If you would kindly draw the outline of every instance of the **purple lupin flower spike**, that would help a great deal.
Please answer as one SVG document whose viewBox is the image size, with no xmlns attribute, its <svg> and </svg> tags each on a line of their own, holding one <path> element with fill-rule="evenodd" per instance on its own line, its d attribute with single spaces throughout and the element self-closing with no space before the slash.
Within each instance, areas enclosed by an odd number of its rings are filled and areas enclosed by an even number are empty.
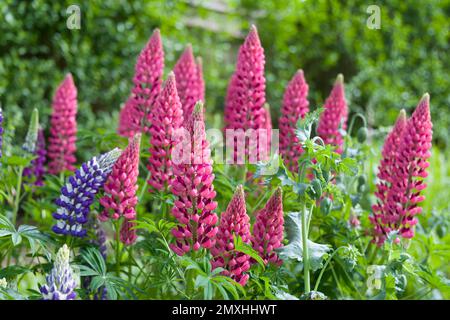
<svg viewBox="0 0 450 320">
<path fill-rule="evenodd" d="M 109 152 L 93 158 L 84 164 L 76 171 L 74 176 L 70 176 L 66 185 L 61 188 L 61 195 L 55 202 L 58 206 L 57 211 L 53 213 L 53 217 L 57 220 L 52 229 L 55 233 L 80 237 L 86 236 L 86 231 L 83 226 L 88 220 L 88 215 L 90 211 L 90 207 L 98 190 L 102 187 L 109 175 L 115 162 L 121 154 L 121 150 L 117 148 Z"/>
<path fill-rule="evenodd" d="M 46 278 L 47 284 L 40 287 L 40 291 L 44 300 L 75 300 L 76 294 L 74 290 L 76 286 L 76 282 L 74 278 L 74 273 L 69 263 L 70 253 L 69 247 L 65 244 L 59 249 L 51 273 Z"/>
</svg>

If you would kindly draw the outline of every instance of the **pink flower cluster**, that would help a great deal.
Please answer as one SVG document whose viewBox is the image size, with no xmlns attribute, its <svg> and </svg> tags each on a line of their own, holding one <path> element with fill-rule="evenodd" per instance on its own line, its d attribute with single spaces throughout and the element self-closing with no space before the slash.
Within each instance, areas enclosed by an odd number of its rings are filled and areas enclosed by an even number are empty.
<svg viewBox="0 0 450 320">
<path fill-rule="evenodd" d="M 164 53 L 159 29 L 156 29 L 145 47 L 139 55 L 135 68 L 135 74 L 133 79 L 134 85 L 132 92 L 120 114 L 119 119 L 119 126 L 118 131 L 120 135 L 131 137 L 136 133 L 141 132 L 148 131 L 148 118 L 150 111 L 154 106 L 161 89 L 164 66 Z"/>
<path fill-rule="evenodd" d="M 264 50 L 262 46 L 255 26 L 252 26 L 250 32 L 245 40 L 244 44 L 240 47 L 235 71 L 229 83 L 225 105 L 224 118 L 225 116 L 225 129 L 241 129 L 245 130 L 250 129 L 267 129 L 267 120 L 268 114 L 264 107 L 265 101 L 265 86 L 264 67 L 265 63 Z M 267 145 L 260 141 L 268 141 L 265 137 L 262 139 L 258 133 L 258 142 L 255 150 L 246 151 L 246 154 L 257 151 L 257 157 L 260 158 L 265 154 L 265 150 L 260 150 Z M 228 146 L 236 149 L 235 145 L 236 141 L 227 141 Z"/>
<path fill-rule="evenodd" d="M 166 190 L 173 179 L 173 166 L 171 157 L 173 148 L 176 144 L 175 137 L 175 131 L 182 126 L 183 120 L 183 113 L 181 103 L 177 92 L 175 76 L 171 71 L 156 104 L 153 108 L 150 114 L 150 126 L 151 142 L 149 163 L 147 167 L 151 174 L 148 182 L 155 190 Z"/>
<path fill-rule="evenodd" d="M 99 200 L 104 209 L 99 216 L 99 220 L 106 221 L 110 218 L 116 220 L 122 217 L 129 220 L 134 220 L 136 217 L 135 207 L 138 199 L 136 195 L 137 187 L 137 181 L 139 173 L 139 153 L 141 134 L 136 134 L 134 138 L 130 138 L 128 147 L 122 153 L 115 163 L 109 176 L 104 186 L 106 195 Z"/>
<path fill-rule="evenodd" d="M 297 124 L 300 119 L 304 118 L 309 111 L 309 103 L 307 98 L 309 87 L 305 80 L 302 69 L 297 72 L 289 83 L 284 93 L 283 102 L 281 109 L 281 116 L 279 120 L 280 138 L 280 152 L 283 157 L 284 162 L 289 171 L 298 172 L 298 160 L 303 150 L 296 134 Z"/>
<path fill-rule="evenodd" d="M 184 122 L 187 123 L 197 101 L 204 101 L 205 90 L 202 72 L 201 59 L 196 64 L 191 45 L 188 45 L 186 49 L 177 62 L 173 69 L 176 79 L 177 89 L 183 109 Z"/>
<path fill-rule="evenodd" d="M 425 198 L 420 192 L 427 187 L 423 180 L 427 175 L 426 169 L 429 165 L 428 159 L 431 155 L 432 127 L 429 106 L 429 95 L 425 93 L 410 119 L 406 120 L 404 114 L 401 113 L 393 130 L 388 136 L 383 147 L 383 158 L 380 164 L 378 177 L 380 181 L 377 185 L 377 193 L 378 203 L 373 206 L 373 216 L 369 218 L 374 226 L 374 242 L 380 245 L 384 243 L 388 234 L 392 231 L 398 231 L 403 238 L 409 239 L 414 236 L 414 227 L 418 221 L 415 216 L 422 212 L 420 204 Z"/>
<path fill-rule="evenodd" d="M 331 92 L 329 96 L 325 101 L 324 110 L 320 117 L 317 129 L 318 135 L 323 139 L 326 144 L 336 145 L 338 154 L 343 152 L 343 135 L 341 130 L 346 130 L 348 113 L 347 104 L 345 98 L 343 75 L 339 74 Z"/>
<path fill-rule="evenodd" d="M 282 246 L 284 227 L 284 222 L 282 198 L 282 189 L 278 187 L 273 196 L 269 199 L 264 208 L 257 213 L 256 217 L 256 221 L 253 227 L 252 245 L 255 250 L 259 252 L 260 256 L 262 257 L 266 264 L 270 262 L 279 266 L 283 263 L 279 258 L 274 250 Z"/>
<path fill-rule="evenodd" d="M 250 267 L 250 256 L 234 250 L 234 241 L 233 236 L 240 236 L 244 243 L 250 244 L 251 240 L 250 229 L 250 219 L 247 214 L 243 187 L 239 185 L 225 212 L 221 214 L 219 229 L 216 238 L 216 245 L 210 250 L 213 256 L 212 263 L 213 268 L 221 267 L 226 270 L 222 274 L 229 276 L 241 285 L 245 285 L 248 280 L 249 276 L 246 272 Z"/>
<path fill-rule="evenodd" d="M 212 247 L 215 242 L 215 238 L 218 228 L 215 226 L 218 220 L 217 215 L 213 212 L 216 208 L 217 204 L 214 200 L 216 195 L 213 184 L 214 177 L 210 152 L 209 145 L 206 139 L 205 125 L 202 104 L 199 102 L 185 127 L 187 134 L 183 143 L 182 151 L 188 153 L 189 161 L 183 161 L 174 165 L 173 173 L 176 178 L 172 181 L 171 190 L 176 197 L 172 211 L 173 216 L 178 220 L 179 225 L 172 230 L 172 233 L 176 239 L 176 243 L 170 245 L 173 251 L 181 256 L 191 250 L 197 251 L 202 247 L 208 249 Z"/>
<path fill-rule="evenodd" d="M 77 124 L 76 120 L 77 110 L 77 91 L 71 74 L 68 74 L 57 89 L 53 99 L 49 142 L 48 151 L 48 157 L 50 160 L 48 166 L 48 172 L 51 174 L 58 174 L 65 170 L 73 171 L 76 169 L 73 165 L 76 161 L 75 153 L 76 149 L 76 142 Z"/>
</svg>

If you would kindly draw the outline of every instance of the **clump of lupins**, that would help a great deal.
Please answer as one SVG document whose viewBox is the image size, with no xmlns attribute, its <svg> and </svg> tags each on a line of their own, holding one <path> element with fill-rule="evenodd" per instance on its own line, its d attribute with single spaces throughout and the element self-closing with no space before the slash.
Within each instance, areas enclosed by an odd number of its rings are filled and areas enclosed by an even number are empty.
<svg viewBox="0 0 450 320">
<path fill-rule="evenodd" d="M 178 220 L 179 225 L 172 229 L 172 233 L 176 239 L 176 243 L 170 245 L 173 251 L 181 256 L 191 250 L 197 251 L 202 247 L 208 249 L 214 245 L 214 238 L 217 232 L 218 228 L 215 226 L 218 220 L 217 215 L 213 212 L 218 205 L 214 200 L 216 195 L 213 184 L 214 177 L 210 153 L 209 144 L 206 138 L 203 107 L 201 102 L 198 102 L 188 122 L 185 127 L 185 135 L 181 145 L 181 150 L 184 154 L 178 154 L 181 158 L 173 159 L 174 165 L 173 173 L 175 177 L 171 184 L 171 190 L 176 197 L 172 211 L 173 216 Z"/>
<path fill-rule="evenodd" d="M 280 138 L 280 152 L 283 157 L 284 163 L 288 169 L 294 172 L 298 172 L 298 160 L 303 150 L 296 134 L 297 123 L 301 119 L 309 112 L 309 103 L 307 99 L 309 87 L 305 80 L 304 75 L 302 70 L 299 69 L 287 86 L 284 94 L 282 107 L 281 108 L 281 115 L 279 120 Z"/>
<path fill-rule="evenodd" d="M 52 229 L 55 233 L 80 237 L 85 236 L 87 231 L 82 226 L 87 223 L 91 204 L 93 203 L 95 195 L 104 184 L 108 177 L 114 164 L 120 155 L 122 150 L 116 148 L 109 152 L 93 158 L 85 163 L 76 171 L 74 175 L 69 177 L 68 181 L 61 189 L 61 195 L 55 202 L 58 206 L 57 211 L 53 213 L 53 217 L 57 220 Z"/>
<path fill-rule="evenodd" d="M 250 129 L 267 129 L 267 112 L 264 107 L 265 101 L 265 86 L 264 67 L 265 63 L 264 50 L 262 46 L 255 26 L 252 26 L 250 32 L 246 38 L 244 44 L 240 47 L 235 71 L 229 83 L 225 104 L 225 109 L 224 113 L 225 121 L 225 131 L 232 129 L 234 130 L 241 129 L 245 130 Z M 246 147 L 246 155 L 253 154 L 260 160 L 266 155 L 267 135 L 261 135 L 259 130 L 256 134 L 256 150 Z M 236 138 L 232 141 L 227 141 L 227 146 L 236 150 Z M 238 156 L 235 153 L 234 158 Z"/>
<path fill-rule="evenodd" d="M 23 175 L 29 179 L 34 178 L 34 186 L 43 186 L 44 182 L 43 183 L 43 179 L 45 172 L 45 167 L 44 167 L 46 160 L 46 156 L 47 152 L 45 146 L 45 138 L 43 129 L 39 127 L 37 137 L 36 148 L 34 154 L 37 157 L 31 161 L 31 166 L 24 169 Z"/>
<path fill-rule="evenodd" d="M 192 46 L 188 45 L 186 49 L 181 56 L 174 67 L 173 72 L 175 73 L 177 90 L 182 105 L 185 124 L 187 122 L 194 109 L 194 107 L 197 101 L 204 101 L 204 85 L 202 73 L 202 66 L 197 64 L 192 51 Z"/>
<path fill-rule="evenodd" d="M 405 124 L 401 124 L 403 120 L 399 120 L 385 143 L 393 145 L 383 147 L 383 159 L 380 165 L 380 179 L 385 181 L 378 184 L 378 194 L 380 202 L 374 206 L 374 217 L 370 218 L 375 227 L 374 241 L 380 245 L 384 242 L 388 233 L 392 231 L 398 231 L 403 238 L 409 239 L 414 236 L 414 227 L 418 221 L 415 216 L 421 213 L 422 209 L 419 204 L 426 198 L 420 192 L 427 187 L 423 180 L 427 175 L 428 159 L 431 155 L 432 127 L 429 105 L 429 94 L 424 94 L 412 116 Z"/>
<path fill-rule="evenodd" d="M 167 190 L 173 177 L 172 171 L 173 167 L 171 157 L 173 147 L 176 145 L 176 137 L 175 133 L 182 125 L 183 121 L 182 106 L 177 92 L 175 76 L 172 71 L 166 81 L 157 103 L 151 111 L 150 118 L 151 127 L 150 125 L 151 142 L 149 162 L 147 167 L 151 174 L 150 178 L 148 182 L 153 188 L 160 191 Z"/>
<path fill-rule="evenodd" d="M 105 221 L 110 218 L 116 220 L 122 217 L 132 220 L 136 218 L 136 212 L 135 208 L 138 199 L 136 195 L 137 187 L 137 181 L 139 173 L 139 153 L 141 134 L 136 134 L 135 137 L 129 139 L 128 147 L 123 151 L 121 155 L 115 163 L 109 176 L 104 186 L 105 194 L 99 201 L 105 209 L 99 214 L 99 220 Z"/>
<path fill-rule="evenodd" d="M 240 236 L 243 242 L 247 244 L 251 244 L 250 223 L 250 219 L 247 214 L 243 187 L 239 185 L 225 212 L 221 214 L 219 229 L 216 236 L 216 245 L 210 249 L 213 256 L 212 263 L 213 268 L 221 267 L 224 268 L 223 274 L 229 276 L 237 282 L 244 286 L 247 283 L 249 276 L 246 272 L 250 267 L 250 257 L 246 254 L 234 250 L 234 236 Z"/>
<path fill-rule="evenodd" d="M 164 54 L 161 37 L 159 29 L 156 28 L 147 44 L 141 52 L 137 60 L 133 81 L 134 85 L 132 93 L 121 112 L 119 118 L 119 126 L 118 130 L 120 135 L 132 137 L 137 133 L 149 131 L 148 117 L 157 100 L 157 98 L 161 91 L 162 80 L 164 67 Z"/>
<path fill-rule="evenodd" d="M 76 162 L 75 154 L 76 148 L 76 142 L 77 124 L 76 120 L 77 108 L 77 91 L 71 74 L 68 74 L 56 91 L 53 99 L 50 132 L 48 151 L 48 156 L 50 160 L 48 167 L 49 174 L 58 174 L 65 170 L 73 171 L 76 168 L 72 165 Z"/>
<path fill-rule="evenodd" d="M 335 82 L 332 90 L 324 105 L 324 110 L 320 117 L 317 129 L 318 134 L 326 144 L 329 144 L 337 147 L 336 152 L 341 153 L 343 152 L 343 142 L 344 142 L 342 130 L 346 130 L 348 113 L 347 104 L 345 96 L 343 75 L 339 74 Z"/>
<path fill-rule="evenodd" d="M 74 278 L 74 273 L 69 263 L 70 255 L 70 250 L 65 243 L 58 251 L 56 257 L 51 273 L 46 278 L 47 284 L 40 287 L 40 291 L 44 300 L 73 300 L 77 296 L 74 290 L 76 287 L 76 282 Z"/>
<path fill-rule="evenodd" d="M 253 227 L 252 244 L 253 248 L 258 252 L 266 264 L 270 262 L 280 266 L 283 263 L 274 250 L 282 246 L 284 227 L 283 207 L 282 200 L 282 192 L 281 188 L 277 188 L 275 192 L 266 204 L 264 208 L 257 213 L 255 223 Z"/>
</svg>

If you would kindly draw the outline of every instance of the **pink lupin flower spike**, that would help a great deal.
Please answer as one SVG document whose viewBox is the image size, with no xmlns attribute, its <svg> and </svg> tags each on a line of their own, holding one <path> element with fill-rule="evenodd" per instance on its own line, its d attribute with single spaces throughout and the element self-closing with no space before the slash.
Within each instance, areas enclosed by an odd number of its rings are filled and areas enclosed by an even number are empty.
<svg viewBox="0 0 450 320">
<path fill-rule="evenodd" d="M 400 145 L 402 136 L 407 122 L 405 110 L 401 110 L 394 127 L 385 140 L 382 151 L 382 158 L 378 167 L 378 176 L 379 181 L 376 186 L 377 188 L 375 195 L 378 199 L 376 204 L 372 206 L 373 216 L 369 217 L 370 220 L 374 226 L 374 242 L 380 245 L 384 243 L 387 233 L 391 232 L 391 227 L 389 225 L 389 217 L 385 215 L 387 200 L 387 194 L 391 185 L 392 185 L 396 162 L 397 155 Z"/>
<path fill-rule="evenodd" d="M 141 52 L 137 60 L 133 81 L 134 85 L 131 96 L 121 111 L 119 118 L 119 134 L 130 137 L 134 136 L 135 133 L 148 131 L 148 118 L 150 111 L 156 103 L 158 96 L 161 91 L 162 80 L 164 67 L 164 54 L 161 37 L 159 29 L 155 29 L 147 44 Z M 131 109 L 126 109 L 127 106 Z"/>
<path fill-rule="evenodd" d="M 250 244 L 251 240 L 250 229 L 250 219 L 246 211 L 245 197 L 243 188 L 240 184 L 237 188 L 225 212 L 221 214 L 220 221 L 219 230 L 216 236 L 216 245 L 210 250 L 213 256 L 212 263 L 213 268 L 221 267 L 226 270 L 222 274 L 229 276 L 241 285 L 245 285 L 250 275 L 246 274 L 250 267 L 250 256 L 234 250 L 234 236 L 240 236 L 244 243 Z"/>
<path fill-rule="evenodd" d="M 104 209 L 98 217 L 100 221 L 105 221 L 110 218 L 116 220 L 123 217 L 129 220 L 136 220 L 136 208 L 137 200 L 136 192 L 138 187 L 137 182 L 139 171 L 139 153 L 141 134 L 136 134 L 134 138 L 130 138 L 128 146 L 122 153 L 114 165 L 112 171 L 104 185 L 105 195 L 99 200 Z"/>
<path fill-rule="evenodd" d="M 167 189 L 173 179 L 173 167 L 171 158 L 172 150 L 177 142 L 175 133 L 182 125 L 183 121 L 182 106 L 177 92 L 175 76 L 171 71 L 156 104 L 150 114 L 150 125 L 151 142 L 149 162 L 147 167 L 151 174 L 148 183 L 155 189 L 160 191 Z"/>
<path fill-rule="evenodd" d="M 179 95 L 183 110 L 184 121 L 187 122 L 194 109 L 196 102 L 200 100 L 203 101 L 204 97 L 204 88 L 201 87 L 203 80 L 199 78 L 201 70 L 197 65 L 193 53 L 192 46 L 189 44 L 177 62 L 173 69 L 176 79 L 178 95 Z"/>
<path fill-rule="evenodd" d="M 273 196 L 269 199 L 264 208 L 257 213 L 256 217 L 256 221 L 253 227 L 252 245 L 255 250 L 259 252 L 260 256 L 262 257 L 266 264 L 270 262 L 278 266 L 282 264 L 282 260 L 280 260 L 274 249 L 280 248 L 283 244 L 282 244 L 284 228 L 284 222 L 282 198 L 282 189 L 278 187 Z"/>
<path fill-rule="evenodd" d="M 297 122 L 304 117 L 309 111 L 309 103 L 307 98 L 309 87 L 305 80 L 303 71 L 299 69 L 286 88 L 283 99 L 283 103 L 281 109 L 281 116 L 279 120 L 280 138 L 280 152 L 283 157 L 286 167 L 293 172 L 298 172 L 298 160 L 303 151 L 296 133 L 297 126 Z"/>
<path fill-rule="evenodd" d="M 72 165 L 76 162 L 75 154 L 76 148 L 76 142 L 77 124 L 76 120 L 77 110 L 77 91 L 71 74 L 69 73 L 57 89 L 53 99 L 50 133 L 48 151 L 48 157 L 50 160 L 48 167 L 49 174 L 58 174 L 65 170 L 73 171 L 76 168 Z"/>
<path fill-rule="evenodd" d="M 245 40 L 244 44 L 240 47 L 235 71 L 230 81 L 228 89 L 225 107 L 225 129 L 255 129 L 266 129 L 266 120 L 267 114 L 264 108 L 265 100 L 265 86 L 264 67 L 265 63 L 264 50 L 261 44 L 256 27 L 252 26 L 251 30 Z M 260 157 L 260 138 L 258 134 L 257 153 L 259 159 Z M 227 141 L 231 148 L 234 146 L 235 141 Z"/>
<path fill-rule="evenodd" d="M 170 246 L 175 253 L 182 255 L 191 250 L 197 251 L 202 247 L 208 249 L 214 245 L 215 241 L 215 236 L 218 230 L 216 224 L 218 220 L 217 215 L 213 212 L 218 205 L 214 200 L 216 195 L 213 184 L 214 177 L 209 146 L 206 136 L 202 103 L 198 102 L 191 117 L 186 125 L 187 140 L 185 145 L 183 145 L 183 151 L 189 152 L 188 159 L 179 163 L 173 158 L 175 179 L 172 181 L 171 190 L 176 197 L 172 210 L 172 214 L 180 224 L 171 231 L 176 239 L 176 243 L 172 243 Z"/>
<path fill-rule="evenodd" d="M 343 152 L 343 145 L 344 139 L 341 130 L 346 130 L 347 126 L 347 120 L 348 112 L 346 98 L 345 100 L 344 81 L 343 76 L 339 74 L 329 96 L 325 101 L 324 110 L 320 117 L 317 129 L 318 135 L 323 139 L 326 144 L 330 144 L 336 146 L 337 148 L 336 152 L 341 153 Z"/>
<path fill-rule="evenodd" d="M 390 224 L 394 230 L 398 230 L 400 235 L 406 239 L 411 239 L 414 235 L 414 227 L 418 221 L 416 216 L 422 212 L 420 204 L 425 198 L 420 192 L 426 188 L 424 181 L 428 174 L 426 170 L 429 165 L 428 159 L 431 155 L 432 137 L 432 125 L 429 106 L 429 94 L 427 93 L 422 98 L 413 114 L 406 124 L 400 143 L 395 162 L 395 168 L 393 171 L 392 183 L 387 193 L 387 202 L 385 214 L 388 213 Z"/>
</svg>

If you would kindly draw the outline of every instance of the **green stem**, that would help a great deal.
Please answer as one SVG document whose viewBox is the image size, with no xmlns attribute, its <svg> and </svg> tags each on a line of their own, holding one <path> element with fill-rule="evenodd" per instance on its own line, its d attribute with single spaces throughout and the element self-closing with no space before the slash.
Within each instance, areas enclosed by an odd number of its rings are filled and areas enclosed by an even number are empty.
<svg viewBox="0 0 450 320">
<path fill-rule="evenodd" d="M 306 217 L 307 211 L 306 204 L 305 202 L 303 206 L 302 217 L 302 237 L 303 257 L 304 279 L 304 286 L 305 294 L 307 294 L 311 291 L 310 288 L 309 257 L 309 252 L 307 244 L 308 233 L 307 224 L 307 215 Z"/>
<path fill-rule="evenodd" d="M 148 180 L 149 180 L 151 174 L 149 170 L 147 174 L 147 175 L 144 181 L 138 196 L 138 203 L 140 202 L 143 196 L 146 189 L 146 185 Z"/>
<path fill-rule="evenodd" d="M 327 260 L 318 277 L 314 288 L 314 291 L 317 291 L 322 277 L 324 273 L 324 272 L 331 261 L 338 251 L 343 248 L 347 248 L 343 246 L 338 248 L 330 255 L 330 256 Z"/>
<path fill-rule="evenodd" d="M 191 300 L 195 293 L 194 286 L 195 278 L 194 280 L 195 273 L 195 269 L 193 268 L 186 271 L 186 291 L 187 295 L 191 297 Z M 193 250 L 191 254 L 192 260 L 196 262 L 196 252 L 194 251 Z"/>
<path fill-rule="evenodd" d="M 120 277 L 120 219 L 118 219 L 115 224 L 116 232 L 116 255 L 116 273 L 117 277 Z"/>
<path fill-rule="evenodd" d="M 19 166 L 19 168 L 17 180 L 16 193 L 14 201 L 13 213 L 12 218 L 12 223 L 15 227 L 16 224 L 17 216 L 19 210 L 20 198 L 22 182 L 22 177 L 24 168 L 23 166 Z"/>
</svg>

